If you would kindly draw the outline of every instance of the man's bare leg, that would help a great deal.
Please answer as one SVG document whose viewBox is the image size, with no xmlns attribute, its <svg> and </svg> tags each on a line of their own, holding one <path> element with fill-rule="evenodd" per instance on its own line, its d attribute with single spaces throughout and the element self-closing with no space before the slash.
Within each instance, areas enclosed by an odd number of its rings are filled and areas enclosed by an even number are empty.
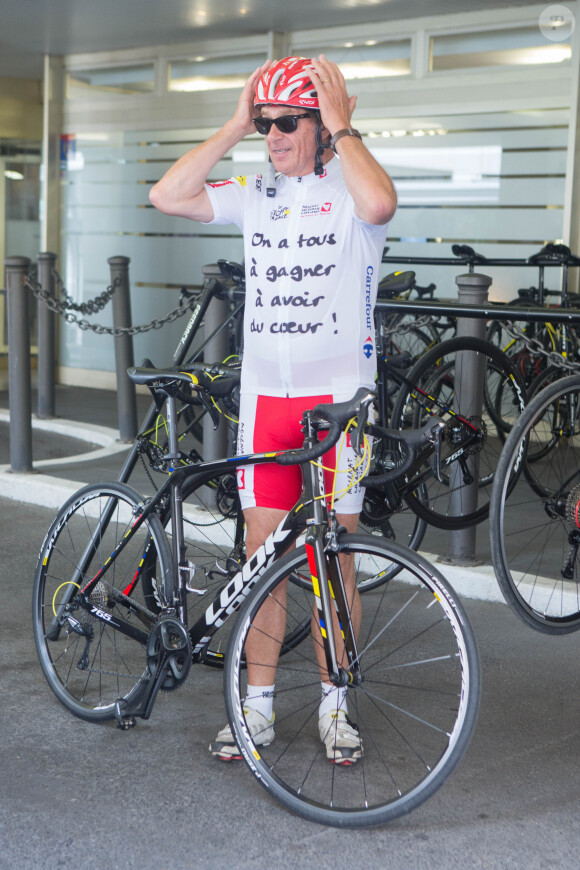
<svg viewBox="0 0 580 870">
<path fill-rule="evenodd" d="M 245 644 L 245 650 L 248 673 L 248 683 L 254 686 L 267 686 L 274 683 L 279 654 L 285 632 L 286 620 L 286 583 L 279 585 L 274 592 L 264 603 L 254 619 Z M 283 510 L 256 507 L 245 510 L 246 532 L 246 553 L 248 560 L 276 528 L 287 512 Z"/>
<path fill-rule="evenodd" d="M 265 601 L 254 619 L 246 640 L 245 649 L 248 671 L 248 681 L 252 686 L 271 685 L 275 682 L 275 673 L 286 627 L 286 584 L 280 584 L 269 599 Z M 286 514 L 283 510 L 264 508 L 250 508 L 245 511 L 246 527 L 246 546 L 247 558 L 251 557 L 275 529 Z M 354 635 L 358 637 L 361 619 L 361 605 L 354 572 L 354 556 L 340 556 L 340 562 L 351 613 Z M 329 683 L 324 652 L 321 644 L 317 639 L 321 636 L 315 614 L 313 620 L 313 634 L 317 659 L 321 674 L 321 680 Z M 351 534 L 357 531 L 359 514 L 337 514 L 337 522 Z M 336 637 L 340 635 L 338 622 L 334 613 Z M 341 660 L 341 664 L 346 667 L 346 662 Z"/>
</svg>

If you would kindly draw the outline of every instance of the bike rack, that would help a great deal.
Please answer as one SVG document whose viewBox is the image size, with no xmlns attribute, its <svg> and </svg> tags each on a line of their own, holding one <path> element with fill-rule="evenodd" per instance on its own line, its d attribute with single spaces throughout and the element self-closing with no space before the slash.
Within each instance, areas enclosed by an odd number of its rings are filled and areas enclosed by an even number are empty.
<svg viewBox="0 0 580 870">
<path fill-rule="evenodd" d="M 386 302 L 377 302 L 376 311 L 421 314 L 429 314 L 462 318 L 508 320 L 524 320 L 572 324 L 580 322 L 580 309 L 567 308 L 563 309 L 528 307 L 513 307 L 501 303 L 477 304 L 465 304 L 461 302 L 422 301 L 400 300 L 393 299 Z M 470 273 L 468 277 L 472 277 L 478 273 Z"/>
<path fill-rule="evenodd" d="M 485 320 L 496 319 L 513 321 L 518 320 L 575 324 L 580 322 L 580 310 L 568 308 L 563 309 L 516 307 L 495 303 L 487 303 L 488 289 L 492 282 L 491 277 L 473 272 L 455 277 L 458 288 L 458 302 L 393 300 L 376 303 L 377 311 L 418 314 L 430 314 L 457 318 L 457 334 L 461 336 L 473 336 L 485 338 Z M 478 564 L 476 557 L 476 525 L 466 529 L 450 531 L 447 554 L 438 559 L 443 563 L 462 566 Z M 481 372 L 473 370 L 471 365 L 462 368 L 464 375 L 458 389 L 459 406 L 455 409 L 461 414 L 461 404 L 465 403 L 469 407 L 483 407 L 483 383 Z M 469 509 L 475 509 L 477 502 L 477 482 L 462 489 L 462 498 L 467 500 Z M 496 261 L 490 261 L 490 265 L 496 265 Z M 449 260 L 451 264 L 458 260 Z M 417 258 L 411 261 L 417 263 Z M 508 264 L 517 262 L 512 260 Z"/>
</svg>

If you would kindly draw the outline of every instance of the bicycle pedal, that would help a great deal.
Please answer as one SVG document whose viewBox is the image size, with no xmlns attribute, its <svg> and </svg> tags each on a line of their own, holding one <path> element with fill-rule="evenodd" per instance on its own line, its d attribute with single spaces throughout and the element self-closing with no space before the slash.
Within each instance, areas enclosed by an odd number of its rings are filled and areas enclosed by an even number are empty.
<svg viewBox="0 0 580 870">
<path fill-rule="evenodd" d="M 116 722 L 119 729 L 126 731 L 136 727 L 136 716 L 123 714 L 121 707 L 122 701 L 116 701 L 114 709 Z"/>
</svg>

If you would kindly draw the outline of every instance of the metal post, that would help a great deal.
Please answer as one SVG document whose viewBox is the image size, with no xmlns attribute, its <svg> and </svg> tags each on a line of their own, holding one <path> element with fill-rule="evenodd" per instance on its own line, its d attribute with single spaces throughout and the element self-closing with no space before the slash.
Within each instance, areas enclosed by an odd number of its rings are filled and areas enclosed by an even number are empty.
<svg viewBox="0 0 580 870">
<path fill-rule="evenodd" d="M 114 337 L 117 384 L 117 400 L 120 440 L 129 442 L 134 439 L 138 431 L 137 420 L 136 389 L 134 384 L 128 378 L 127 369 L 134 365 L 133 340 L 132 336 L 128 334 L 122 334 Z M 113 324 L 115 328 L 124 328 L 132 326 L 129 278 L 129 268 L 130 258 L 122 256 L 116 256 L 108 259 L 108 263 L 110 267 L 111 283 L 115 290 L 112 298 L 113 312 Z"/>
<path fill-rule="evenodd" d="M 42 419 L 55 417 L 56 352 L 56 316 L 43 301 L 39 299 L 38 304 L 38 396 L 37 411 L 38 417 Z M 54 272 L 57 255 L 49 252 L 38 253 L 37 263 L 38 267 L 38 281 L 42 288 L 50 293 L 54 298 L 55 292 L 55 285 Z"/>
<path fill-rule="evenodd" d="M 483 357 L 461 350 L 456 356 L 454 394 L 454 410 L 460 414 L 482 416 L 484 383 L 485 374 Z M 474 511 L 477 507 L 479 466 L 478 454 L 469 458 L 469 468 L 474 478 L 474 484 L 464 486 L 461 468 L 452 467 L 450 483 L 452 491 L 450 508 L 451 514 L 458 515 Z M 466 529 L 452 530 L 449 535 L 447 556 L 442 560 L 450 564 L 467 565 L 475 563 L 476 543 L 476 525 Z M 482 305 L 486 304 L 488 299 L 488 289 L 493 281 L 489 276 L 476 273 L 468 273 L 455 277 L 458 288 L 458 301 L 463 304 Z M 457 337 L 472 337 L 485 338 L 486 324 L 484 320 L 460 316 L 457 321 Z"/>
<path fill-rule="evenodd" d="M 30 259 L 23 257 L 11 257 L 4 260 L 6 281 L 7 315 L 9 360 L 10 455 L 10 464 L 13 472 L 32 472 L 31 381 L 30 344 L 29 292 L 25 285 L 25 281 L 30 265 Z"/>
<path fill-rule="evenodd" d="M 224 458 L 227 453 L 227 421 L 221 418 L 217 431 L 213 430 L 213 423 L 210 416 L 206 414 L 203 420 L 203 457 L 205 461 Z M 228 301 L 214 296 L 207 310 L 204 321 L 204 333 L 207 337 L 226 320 L 229 312 Z M 224 329 L 206 346 L 204 353 L 204 362 L 222 362 L 228 354 L 228 330 Z M 223 277 L 218 265 L 211 264 L 203 267 L 204 280 L 213 275 L 218 278 Z"/>
</svg>

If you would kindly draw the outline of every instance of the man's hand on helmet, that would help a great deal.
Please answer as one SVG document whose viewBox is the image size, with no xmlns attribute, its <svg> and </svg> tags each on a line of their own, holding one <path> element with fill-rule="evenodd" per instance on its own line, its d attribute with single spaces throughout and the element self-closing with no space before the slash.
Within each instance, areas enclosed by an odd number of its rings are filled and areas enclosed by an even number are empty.
<svg viewBox="0 0 580 870">
<path fill-rule="evenodd" d="M 337 65 L 321 54 L 317 60 L 313 58 L 309 68 L 312 78 L 312 82 L 316 86 L 322 122 L 329 132 L 331 136 L 339 130 L 350 127 L 350 120 L 356 104 L 356 97 L 349 97 L 347 91 L 344 77 Z"/>
<path fill-rule="evenodd" d="M 253 118 L 260 113 L 254 109 L 254 97 L 257 84 L 260 78 L 268 69 L 271 65 L 273 61 L 267 60 L 264 64 L 256 69 L 247 80 L 241 93 L 236 111 L 232 120 L 239 126 L 241 133 L 241 138 L 256 132 L 253 122 Z"/>
</svg>

